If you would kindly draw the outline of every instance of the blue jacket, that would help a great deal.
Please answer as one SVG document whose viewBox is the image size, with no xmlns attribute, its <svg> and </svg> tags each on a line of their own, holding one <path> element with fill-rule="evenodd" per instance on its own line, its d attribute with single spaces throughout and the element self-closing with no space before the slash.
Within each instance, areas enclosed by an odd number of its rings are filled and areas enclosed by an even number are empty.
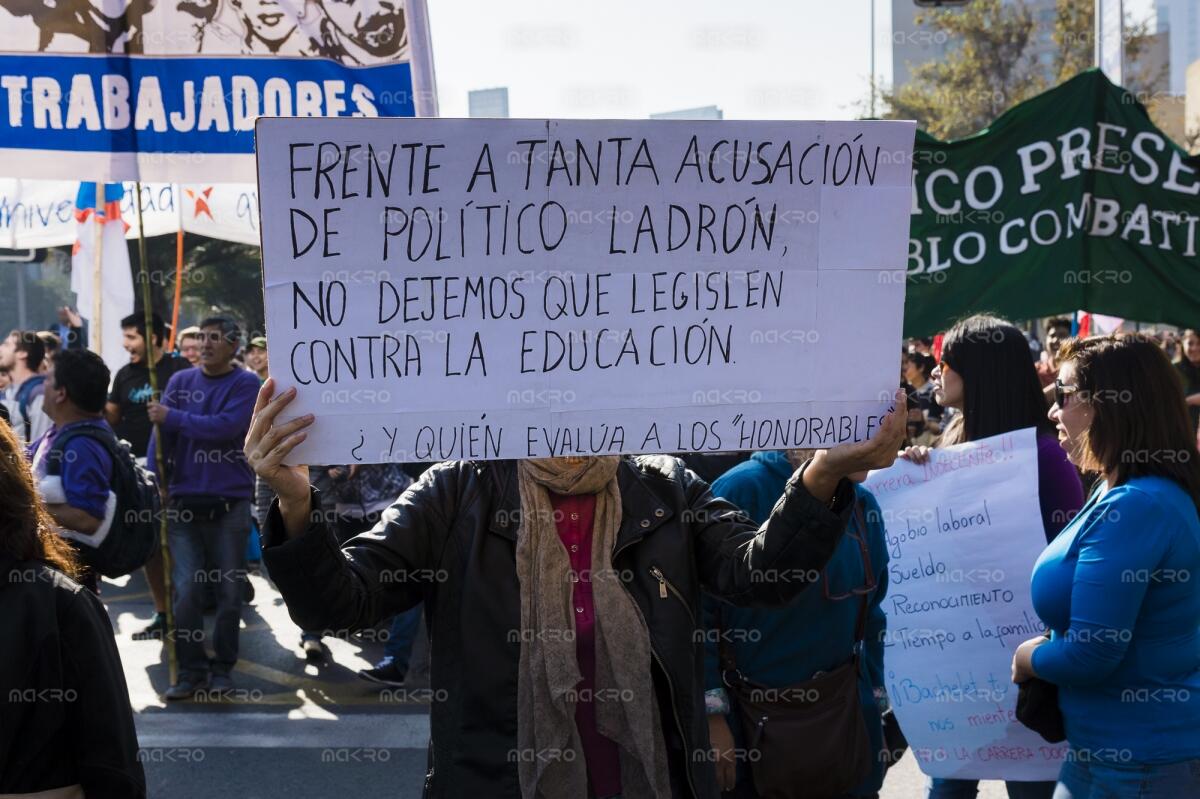
<svg viewBox="0 0 1200 799">
<path fill-rule="evenodd" d="M 1181 762 L 1200 757 L 1200 592 L 1195 584 L 1200 571 L 1200 519 L 1191 496 L 1174 481 L 1160 477 L 1139 477 L 1108 490 L 1098 489 L 1081 511 L 1039 557 L 1032 575 L 1032 599 L 1037 614 L 1052 630 L 1051 640 L 1035 649 L 1031 662 L 1037 675 L 1057 685 L 1068 740 L 1073 748 L 1091 752 L 1094 759 L 1111 759 L 1134 764 Z"/>
<path fill-rule="evenodd" d="M 818 671 L 831 671 L 851 655 L 860 603 L 858 595 L 827 600 L 824 581 L 827 576 L 829 596 L 843 596 L 867 584 L 860 547 L 856 539 L 864 534 L 852 515 L 848 529 L 824 570 L 823 580 L 809 588 L 785 608 L 766 609 L 732 606 L 705 594 L 704 600 L 705 648 L 705 691 L 722 688 L 718 654 L 718 615 L 740 672 L 749 680 L 772 687 L 786 687 L 809 679 Z M 865 535 L 876 587 L 869 597 L 859 695 L 873 752 L 883 751 L 881 713 L 874 689 L 883 689 L 883 642 L 886 620 L 880 604 L 886 594 L 888 558 L 880 508 L 871 494 L 859 485 L 855 488 L 866 525 Z M 757 524 L 768 517 L 794 471 L 783 451 L 756 452 L 750 460 L 736 466 L 713 483 L 712 492 L 741 507 Z M 853 792 L 869 794 L 880 790 L 884 774 L 881 758 L 873 757 L 873 773 Z M 732 718 L 729 722 L 739 746 L 743 746 L 739 724 Z M 739 784 L 748 775 L 739 775 Z"/>
</svg>

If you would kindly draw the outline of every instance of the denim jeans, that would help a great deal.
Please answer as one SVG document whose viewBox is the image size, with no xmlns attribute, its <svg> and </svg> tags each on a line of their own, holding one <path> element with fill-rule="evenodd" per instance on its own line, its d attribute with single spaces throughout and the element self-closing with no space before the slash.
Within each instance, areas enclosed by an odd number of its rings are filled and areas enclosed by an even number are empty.
<svg viewBox="0 0 1200 799">
<path fill-rule="evenodd" d="M 408 610 L 401 612 L 394 617 L 391 624 L 389 636 L 384 646 L 384 656 L 392 659 L 395 664 L 403 670 L 407 671 L 408 666 L 417 633 L 420 625 L 422 606 L 418 605 Z"/>
<path fill-rule="evenodd" d="M 237 500 L 226 515 L 212 521 L 172 519 L 169 525 L 169 541 L 173 563 L 172 573 L 177 653 L 180 679 L 203 680 L 210 672 L 227 675 L 236 663 L 244 584 L 247 580 L 244 559 L 251 510 L 249 500 Z M 215 587 L 217 605 L 213 639 L 214 659 L 210 663 L 205 651 L 203 613 L 206 587 L 209 583 Z"/>
<path fill-rule="evenodd" d="M 1200 759 L 1157 765 L 1129 763 L 1113 764 L 1082 760 L 1072 757 L 1063 765 L 1053 799 L 1171 799 L 1200 796 Z"/>
<path fill-rule="evenodd" d="M 926 799 L 975 799 L 978 791 L 978 780 L 932 778 L 928 787 Z M 1006 781 L 1005 785 L 1009 799 L 1051 799 L 1055 789 L 1055 782 L 1028 782 Z"/>
</svg>

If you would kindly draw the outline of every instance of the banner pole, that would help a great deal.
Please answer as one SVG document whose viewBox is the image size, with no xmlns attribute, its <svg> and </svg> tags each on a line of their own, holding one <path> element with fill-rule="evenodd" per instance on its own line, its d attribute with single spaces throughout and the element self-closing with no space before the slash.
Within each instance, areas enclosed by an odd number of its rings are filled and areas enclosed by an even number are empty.
<svg viewBox="0 0 1200 799">
<path fill-rule="evenodd" d="M 171 568 L 172 564 L 168 540 L 166 475 L 160 424 L 154 423 L 156 464 L 162 508 L 159 521 L 159 544 L 163 575 L 163 583 L 166 599 L 165 606 L 166 628 L 164 639 L 167 652 L 169 681 L 173 686 L 178 680 L 178 671 L 174 633 L 175 629 L 172 595 Z M 156 400 L 160 398 L 153 344 L 152 300 L 146 250 L 142 208 L 142 187 L 140 181 L 135 183 L 138 236 L 139 280 L 141 284 L 145 331 L 144 340 L 147 355 L 148 373 L 152 395 Z M 178 282 L 176 288 L 176 310 L 178 307 Z"/>
<path fill-rule="evenodd" d="M 90 321 L 90 332 L 89 341 L 90 349 L 103 357 L 102 346 L 102 271 L 105 195 L 105 184 L 97 181 L 95 206 L 93 213 L 95 223 L 94 244 L 94 265 L 92 279 L 92 317 Z"/>
<path fill-rule="evenodd" d="M 183 269 L 184 235 L 182 220 L 182 184 L 175 184 L 175 198 L 177 202 L 178 218 L 178 224 L 176 248 L 175 281 L 171 328 L 167 346 L 167 351 L 174 351 L 177 336 L 181 298 L 181 286 Z"/>
</svg>

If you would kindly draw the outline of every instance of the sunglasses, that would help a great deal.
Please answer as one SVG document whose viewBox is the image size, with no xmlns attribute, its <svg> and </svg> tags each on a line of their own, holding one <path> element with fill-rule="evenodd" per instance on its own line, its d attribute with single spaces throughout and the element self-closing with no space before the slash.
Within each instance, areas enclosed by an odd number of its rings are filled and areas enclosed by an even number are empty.
<svg viewBox="0 0 1200 799">
<path fill-rule="evenodd" d="M 1076 385 L 1068 385 L 1056 378 L 1054 384 L 1054 395 L 1055 401 L 1060 409 L 1065 409 L 1068 404 L 1067 396 L 1076 393 L 1080 388 Z"/>
</svg>

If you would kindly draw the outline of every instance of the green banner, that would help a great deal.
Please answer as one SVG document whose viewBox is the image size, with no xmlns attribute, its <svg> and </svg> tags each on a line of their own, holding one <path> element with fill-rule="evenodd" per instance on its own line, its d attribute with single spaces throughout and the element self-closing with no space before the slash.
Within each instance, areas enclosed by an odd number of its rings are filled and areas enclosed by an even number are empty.
<svg viewBox="0 0 1200 799">
<path fill-rule="evenodd" d="M 904 329 L 906 336 L 931 335 L 970 313 L 991 312 L 1019 320 L 1083 310 L 1137 320 L 1187 326 L 1200 325 L 1200 259 L 1196 258 L 1200 216 L 1200 157 L 1190 157 L 1151 122 L 1144 107 L 1127 91 L 1114 85 L 1095 69 L 1010 109 L 986 130 L 967 138 L 943 143 L 919 131 L 916 142 Z"/>
</svg>

